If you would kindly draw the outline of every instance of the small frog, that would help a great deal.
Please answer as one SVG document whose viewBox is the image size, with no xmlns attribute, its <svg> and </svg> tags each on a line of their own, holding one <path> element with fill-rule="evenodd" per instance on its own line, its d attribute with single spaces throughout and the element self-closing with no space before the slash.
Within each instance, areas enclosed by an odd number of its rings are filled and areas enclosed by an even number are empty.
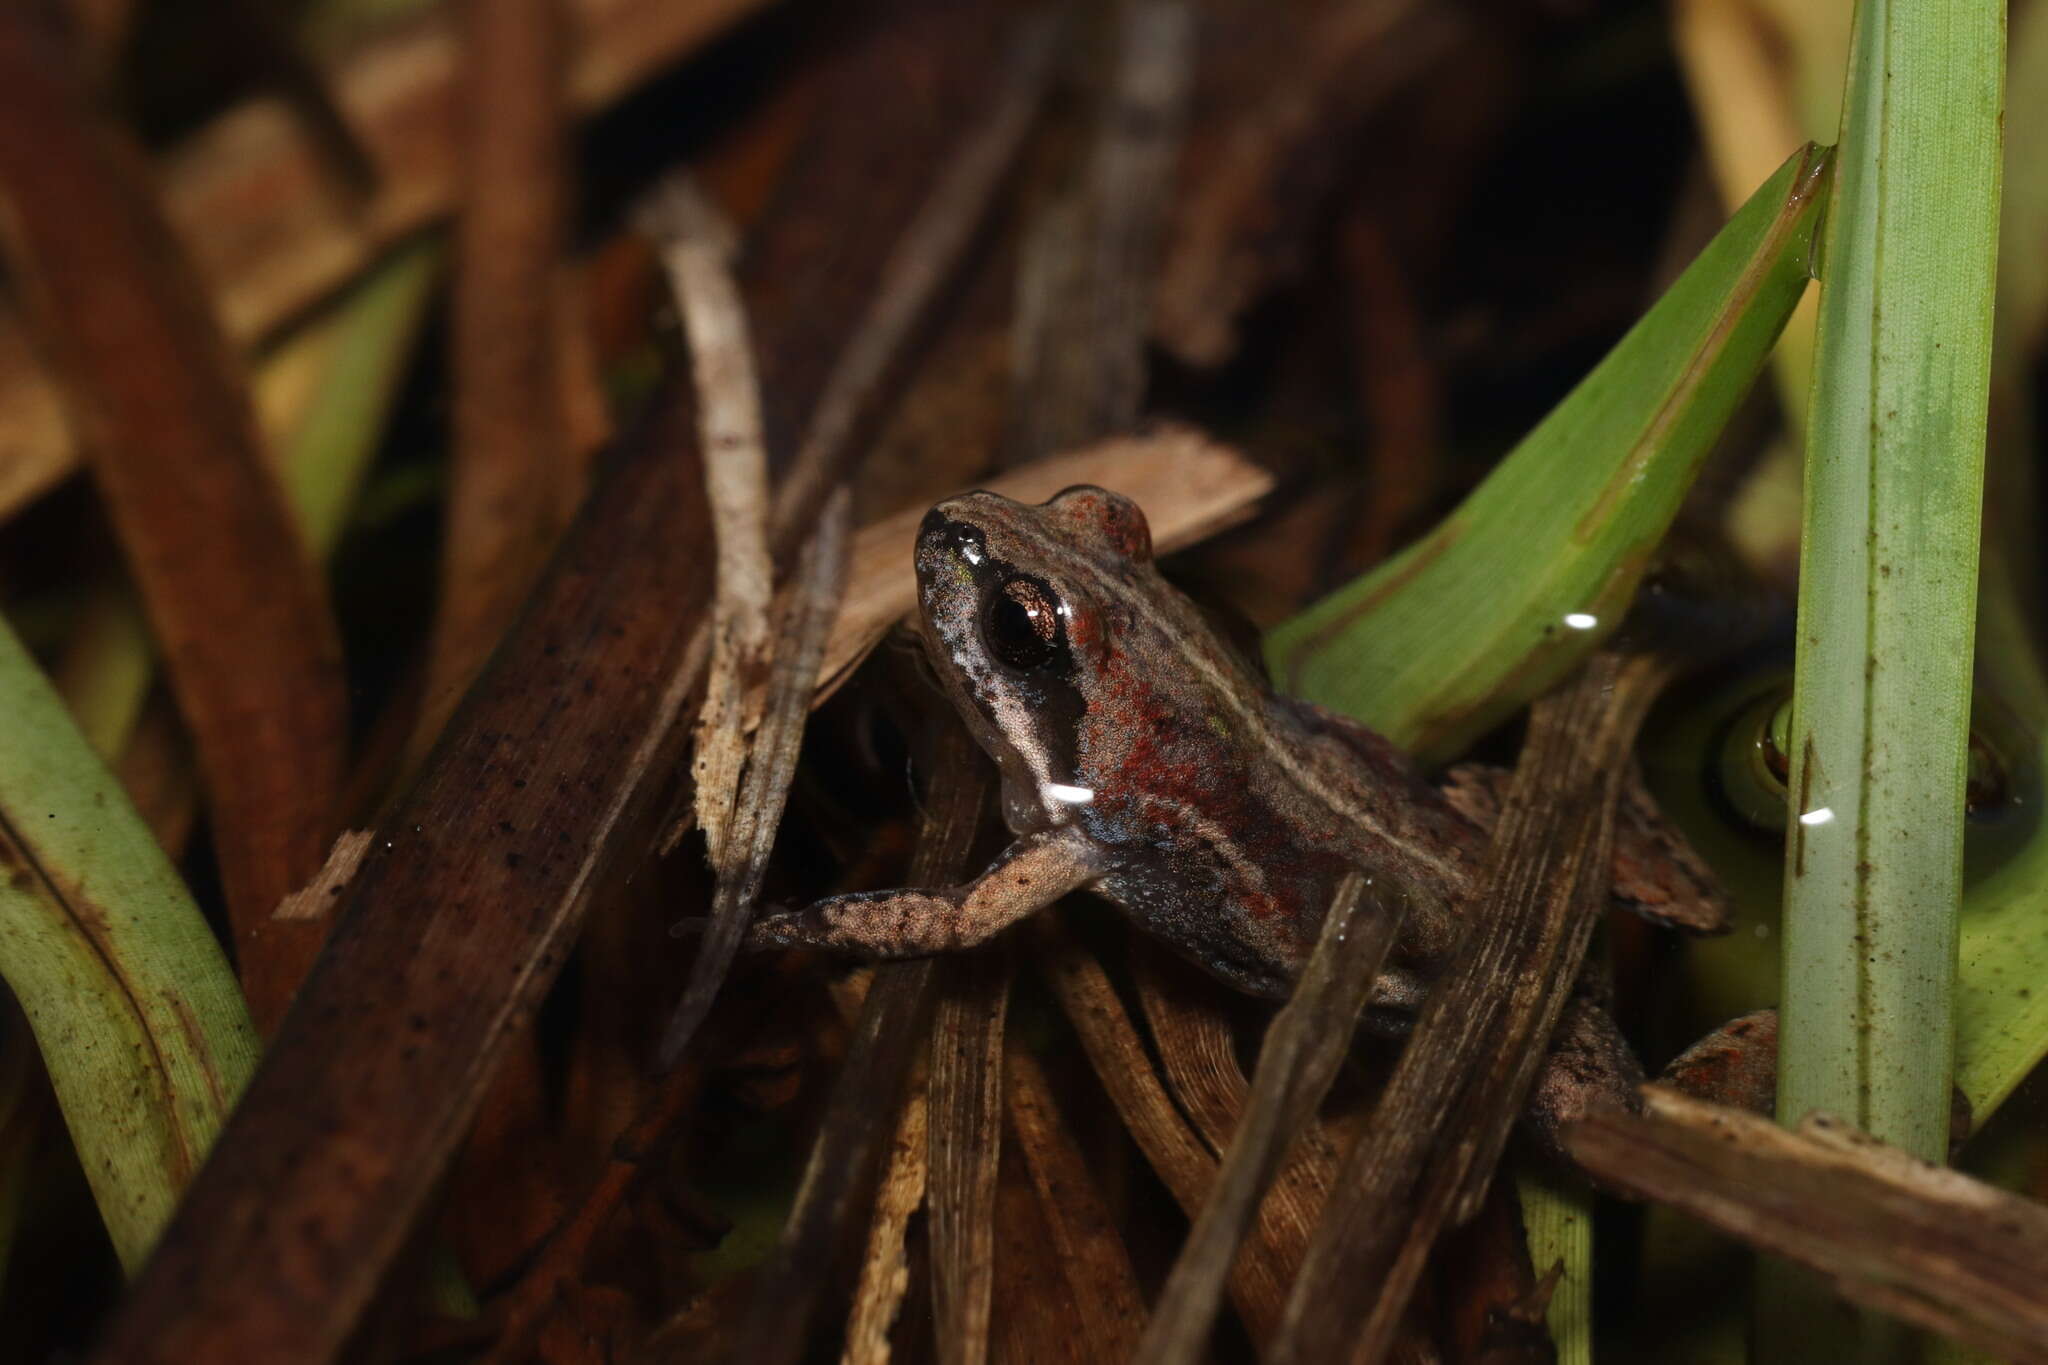
<svg viewBox="0 0 2048 1365">
<path fill-rule="evenodd" d="M 924 955 L 977 944 L 1072 891 L 1085 887 L 1120 907 L 1137 925 L 1226 983 L 1254 995 L 1284 998 L 1299 975 L 1337 885 L 1352 866 L 1434 894 L 1416 898 L 1372 1004 L 1382 1031 L 1396 1031 L 1456 943 L 1459 916 L 1477 880 L 1504 773 L 1465 767 L 1439 790 L 1390 742 L 1352 721 L 1271 691 L 1265 679 L 1154 566 L 1147 519 L 1131 500 L 1094 486 L 1074 486 L 1035 507 L 982 491 L 941 502 L 924 518 L 914 553 L 925 647 L 955 706 L 1000 771 L 1004 819 L 1018 838 L 978 878 L 961 887 L 850 893 L 760 920 L 749 930 L 748 947 L 810 946 L 873 959 Z M 1712 919 L 1704 868 L 1646 811 L 1640 794 L 1617 821 L 1617 885 L 1624 903 L 1660 919 Z"/>
</svg>

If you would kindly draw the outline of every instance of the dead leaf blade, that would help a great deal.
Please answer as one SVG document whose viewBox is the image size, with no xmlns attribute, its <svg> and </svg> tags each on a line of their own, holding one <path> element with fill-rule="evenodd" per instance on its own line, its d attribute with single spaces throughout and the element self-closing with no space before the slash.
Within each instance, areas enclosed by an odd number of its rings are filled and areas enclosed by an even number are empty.
<svg viewBox="0 0 2048 1365">
<path fill-rule="evenodd" d="M 1012 962 L 1005 946 L 938 963 L 937 996 L 931 1030 L 928 1067 L 929 1127 L 929 1207 L 934 1323 L 940 1360 L 947 1365 L 982 1365 L 988 1359 L 991 1300 L 994 1282 L 996 1192 L 1001 1153 L 1005 1019 L 1010 997 Z"/>
<path fill-rule="evenodd" d="M 1482 1196 L 1569 995 L 1605 894 L 1615 810 L 1636 729 L 1667 669 L 1657 656 L 1602 653 L 1565 690 L 1537 702 L 1505 811 L 1472 903 L 1488 910 L 1470 924 L 1445 976 L 1435 987 L 1367 1126 L 1354 1144 L 1292 1288 L 1272 1358 L 1281 1365 L 1301 1365 L 1353 1350 L 1358 1361 L 1379 1361 L 1391 1347 L 1424 1262 L 1440 1231 L 1466 1217 Z"/>
<path fill-rule="evenodd" d="M 1012 1041 L 1006 1050 L 1005 1079 L 1007 1111 L 1066 1280 L 1070 1298 L 1082 1316 L 1073 1337 L 1084 1359 L 1118 1365 L 1129 1360 L 1144 1322 L 1145 1304 L 1127 1249 L 1078 1145 L 1061 1115 L 1038 1059 Z"/>
<path fill-rule="evenodd" d="M 820 662 L 844 583 L 851 497 L 843 487 L 827 504 L 815 534 L 806 545 L 776 622 L 774 637 L 779 644 L 750 761 L 740 785 L 729 837 L 725 842 L 710 919 L 682 999 L 661 1043 L 660 1065 L 673 1065 L 707 1014 L 751 920 L 789 788 Z"/>
<path fill-rule="evenodd" d="M 1186 1365 L 1202 1357 L 1229 1272 L 1267 1186 L 1288 1149 L 1332 1083 L 1349 1050 L 1351 1034 L 1402 922 L 1401 891 L 1367 897 L 1364 877 L 1355 873 L 1339 888 L 1302 977 L 1265 1036 L 1248 1101 L 1232 1135 L 1217 1178 L 1173 1267 L 1134 1360 L 1139 1365 Z"/>
<path fill-rule="evenodd" d="M 436 8 L 366 44 L 327 74 L 335 103 L 376 169 L 380 191 L 361 207 L 328 192 L 325 159 L 317 136 L 261 99 L 238 104 L 173 151 L 162 168 L 165 211 L 235 340 L 254 342 L 353 276 L 378 254 L 453 210 L 461 168 L 456 115 L 459 54 L 451 9 Z M 759 8 L 767 0 L 574 0 L 567 92 L 575 113 L 590 115 Z M 71 472 L 77 451 L 49 379 L 33 358 L 12 310 L 0 309 L 0 519 L 8 516 Z"/>
<path fill-rule="evenodd" d="M 1603 1111 L 1574 1126 L 1566 1138 L 1573 1154 L 1600 1178 L 1635 1195 L 1671 1205 L 1732 1236 L 1812 1268 L 1847 1298 L 1967 1343 L 2002 1360 L 2048 1362 L 2048 1208 L 1884 1145 L 1825 1115 L 1811 1115 L 1789 1133 L 1766 1118 L 1682 1095 L 1663 1086 L 1646 1086 L 1646 1114 Z"/>
<path fill-rule="evenodd" d="M 444 1168 L 499 1059 L 557 972 L 584 907 L 603 881 L 644 853 L 686 734 L 680 723 L 702 661 L 688 658 L 688 626 L 708 602 L 709 576 L 687 546 L 706 533 L 688 397 L 672 392 L 637 438 L 622 451 L 518 628 L 499 651 L 416 786 L 391 812 L 344 899 L 337 930 L 180 1211 L 102 1339 L 95 1360 L 332 1359 L 346 1340 Z"/>
<path fill-rule="evenodd" d="M 705 458 L 706 492 L 715 534 L 717 587 L 709 668 L 694 750 L 695 814 L 713 864 L 721 866 L 752 727 L 744 706 L 750 680 L 765 672 L 772 652 L 769 615 L 773 591 L 773 566 L 768 547 L 768 464 L 745 308 L 729 264 L 735 245 L 730 227 L 688 176 L 672 173 L 649 194 L 638 217 L 641 225 L 656 241 L 689 341 Z"/>
<path fill-rule="evenodd" d="M 0 19 L 0 190 L 7 198 L 6 239 L 42 338 L 59 373 L 199 752 L 244 985 L 260 1028 L 273 1027 L 325 933 L 318 922 L 272 920 L 272 909 L 320 867 L 343 774 L 346 714 L 337 635 L 325 598 L 264 457 L 250 403 L 208 306 L 147 186 L 139 157 L 118 130 L 102 122 L 74 69 L 72 56 L 26 9 L 11 8 Z"/>
<path fill-rule="evenodd" d="M 922 1042 L 932 1000 L 932 960 L 885 963 L 876 969 L 805 1170 L 795 1203 L 772 1257 L 759 1275 L 740 1347 L 730 1357 L 754 1365 L 788 1365 L 800 1357 L 828 1267 L 852 1228 L 866 1219 L 886 1139 L 896 1131 L 903 1088 Z M 941 727 L 932 763 L 933 781 L 909 874 L 912 884 L 949 884 L 960 876 L 989 797 L 989 773 L 960 726 Z"/>
<path fill-rule="evenodd" d="M 1102 967 L 1049 918 L 1033 926 L 1040 964 L 1068 1019 L 1080 1037 L 1093 1068 L 1131 1136 L 1177 1202 L 1192 1218 L 1198 1214 L 1216 1181 L 1217 1161 L 1174 1105 L 1154 1070 L 1145 1046 Z M 1230 1281 L 1231 1296 L 1255 1336 L 1262 1340 L 1277 1322 L 1287 1291 L 1274 1256 L 1241 1255 L 1233 1265 Z"/>
<path fill-rule="evenodd" d="M 451 330 L 454 391 L 453 447 L 437 610 L 407 769 L 426 753 L 532 586 L 579 499 L 581 479 L 571 457 L 561 383 L 560 340 L 568 331 L 556 285 L 564 260 L 569 195 L 559 0 L 494 0 L 458 7 L 466 62 L 460 83 L 461 199 L 456 222 Z"/>
</svg>

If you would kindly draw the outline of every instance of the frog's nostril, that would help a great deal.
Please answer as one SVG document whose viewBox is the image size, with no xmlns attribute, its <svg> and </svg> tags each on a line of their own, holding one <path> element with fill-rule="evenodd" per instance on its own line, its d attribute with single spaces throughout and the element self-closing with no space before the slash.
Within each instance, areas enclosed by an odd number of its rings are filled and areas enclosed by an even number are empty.
<svg viewBox="0 0 2048 1365">
<path fill-rule="evenodd" d="M 980 528 L 973 524 L 947 515 L 945 503 L 927 513 L 920 527 L 919 542 L 921 554 L 956 552 L 971 565 L 979 565 L 985 557 L 985 537 Z"/>
</svg>

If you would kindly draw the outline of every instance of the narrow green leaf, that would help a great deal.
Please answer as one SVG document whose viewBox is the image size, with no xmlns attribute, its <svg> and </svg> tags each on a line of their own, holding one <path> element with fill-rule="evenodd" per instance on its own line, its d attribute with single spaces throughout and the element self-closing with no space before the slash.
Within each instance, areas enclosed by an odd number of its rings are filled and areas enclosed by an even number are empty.
<svg viewBox="0 0 2048 1365">
<path fill-rule="evenodd" d="M 1787 848 L 1779 1113 L 1789 1121 L 1823 1108 L 1929 1160 L 1947 1151 L 1966 760 L 2000 173 L 2004 6 L 1979 0 L 1864 0 L 1857 9 L 1838 172 L 1826 232 L 1815 387 L 1809 422 Z"/>
<path fill-rule="evenodd" d="M 82 1164 L 120 1259 L 132 1271 L 146 1254 L 254 1066 L 259 1043 L 223 952 L 178 876 L 114 778 L 80 734 L 55 690 L 4 622 L 0 624 L 0 814 L 0 972 L 28 1015 Z"/>
<path fill-rule="evenodd" d="M 394 403 L 446 253 L 437 238 L 405 247 L 378 266 L 338 305 L 331 319 L 321 324 L 329 348 L 318 385 L 285 442 L 283 480 L 298 526 L 311 551 L 323 560 L 333 552 L 386 430 L 386 415 Z"/>
<path fill-rule="evenodd" d="M 1616 626 L 1703 458 L 1758 372 L 1809 278 L 1809 251 L 1831 164 L 1826 151 L 1809 146 L 1790 159 L 1731 220 L 1643 319 L 1450 517 L 1423 540 L 1278 628 L 1268 639 L 1268 658 L 1282 688 L 1356 716 L 1426 757 L 1448 756 L 1553 684 Z"/>
<path fill-rule="evenodd" d="M 2020 854 L 1970 893 L 1961 923 L 1953 1082 L 1971 1103 L 1974 1120 L 1981 1125 L 2048 1053 L 2048 944 L 2048 830 L 2042 830 Z M 2045 754 L 2033 757 L 2034 763 L 2048 760 Z"/>
<path fill-rule="evenodd" d="M 1595 1195 L 1581 1179 L 1555 1177 L 1550 1171 L 1531 1168 L 1518 1173 L 1517 1184 L 1532 1265 L 1539 1282 L 1555 1269 L 1559 1275 L 1547 1304 L 1546 1319 L 1556 1351 L 1556 1365 L 1591 1365 L 1593 1357 L 1592 1308 L 1593 1210 Z"/>
</svg>

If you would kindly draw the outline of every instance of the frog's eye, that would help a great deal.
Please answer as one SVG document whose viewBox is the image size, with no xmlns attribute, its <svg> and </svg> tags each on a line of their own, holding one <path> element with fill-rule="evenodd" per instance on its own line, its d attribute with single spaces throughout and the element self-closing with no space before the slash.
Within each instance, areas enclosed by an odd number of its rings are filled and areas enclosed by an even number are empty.
<svg viewBox="0 0 2048 1365">
<path fill-rule="evenodd" d="M 1006 580 L 989 598 L 983 614 L 982 635 L 987 648 L 1001 662 L 1020 671 L 1036 668 L 1051 660 L 1061 648 L 1063 631 L 1057 598 L 1044 583 L 1030 577 L 1018 576 Z"/>
<path fill-rule="evenodd" d="M 1723 730 L 1719 746 L 1718 783 L 1720 794 L 1742 819 L 1761 830 L 1776 833 L 1785 829 L 1787 792 L 1791 765 L 1791 685 L 1789 680 L 1750 699 Z M 1973 710 L 1967 755 L 1965 813 L 1980 825 L 1991 822 L 2019 800 L 2018 782 L 2006 756 L 2027 749 L 2012 733 L 2012 724 L 1994 702 L 1980 698 Z"/>
</svg>

